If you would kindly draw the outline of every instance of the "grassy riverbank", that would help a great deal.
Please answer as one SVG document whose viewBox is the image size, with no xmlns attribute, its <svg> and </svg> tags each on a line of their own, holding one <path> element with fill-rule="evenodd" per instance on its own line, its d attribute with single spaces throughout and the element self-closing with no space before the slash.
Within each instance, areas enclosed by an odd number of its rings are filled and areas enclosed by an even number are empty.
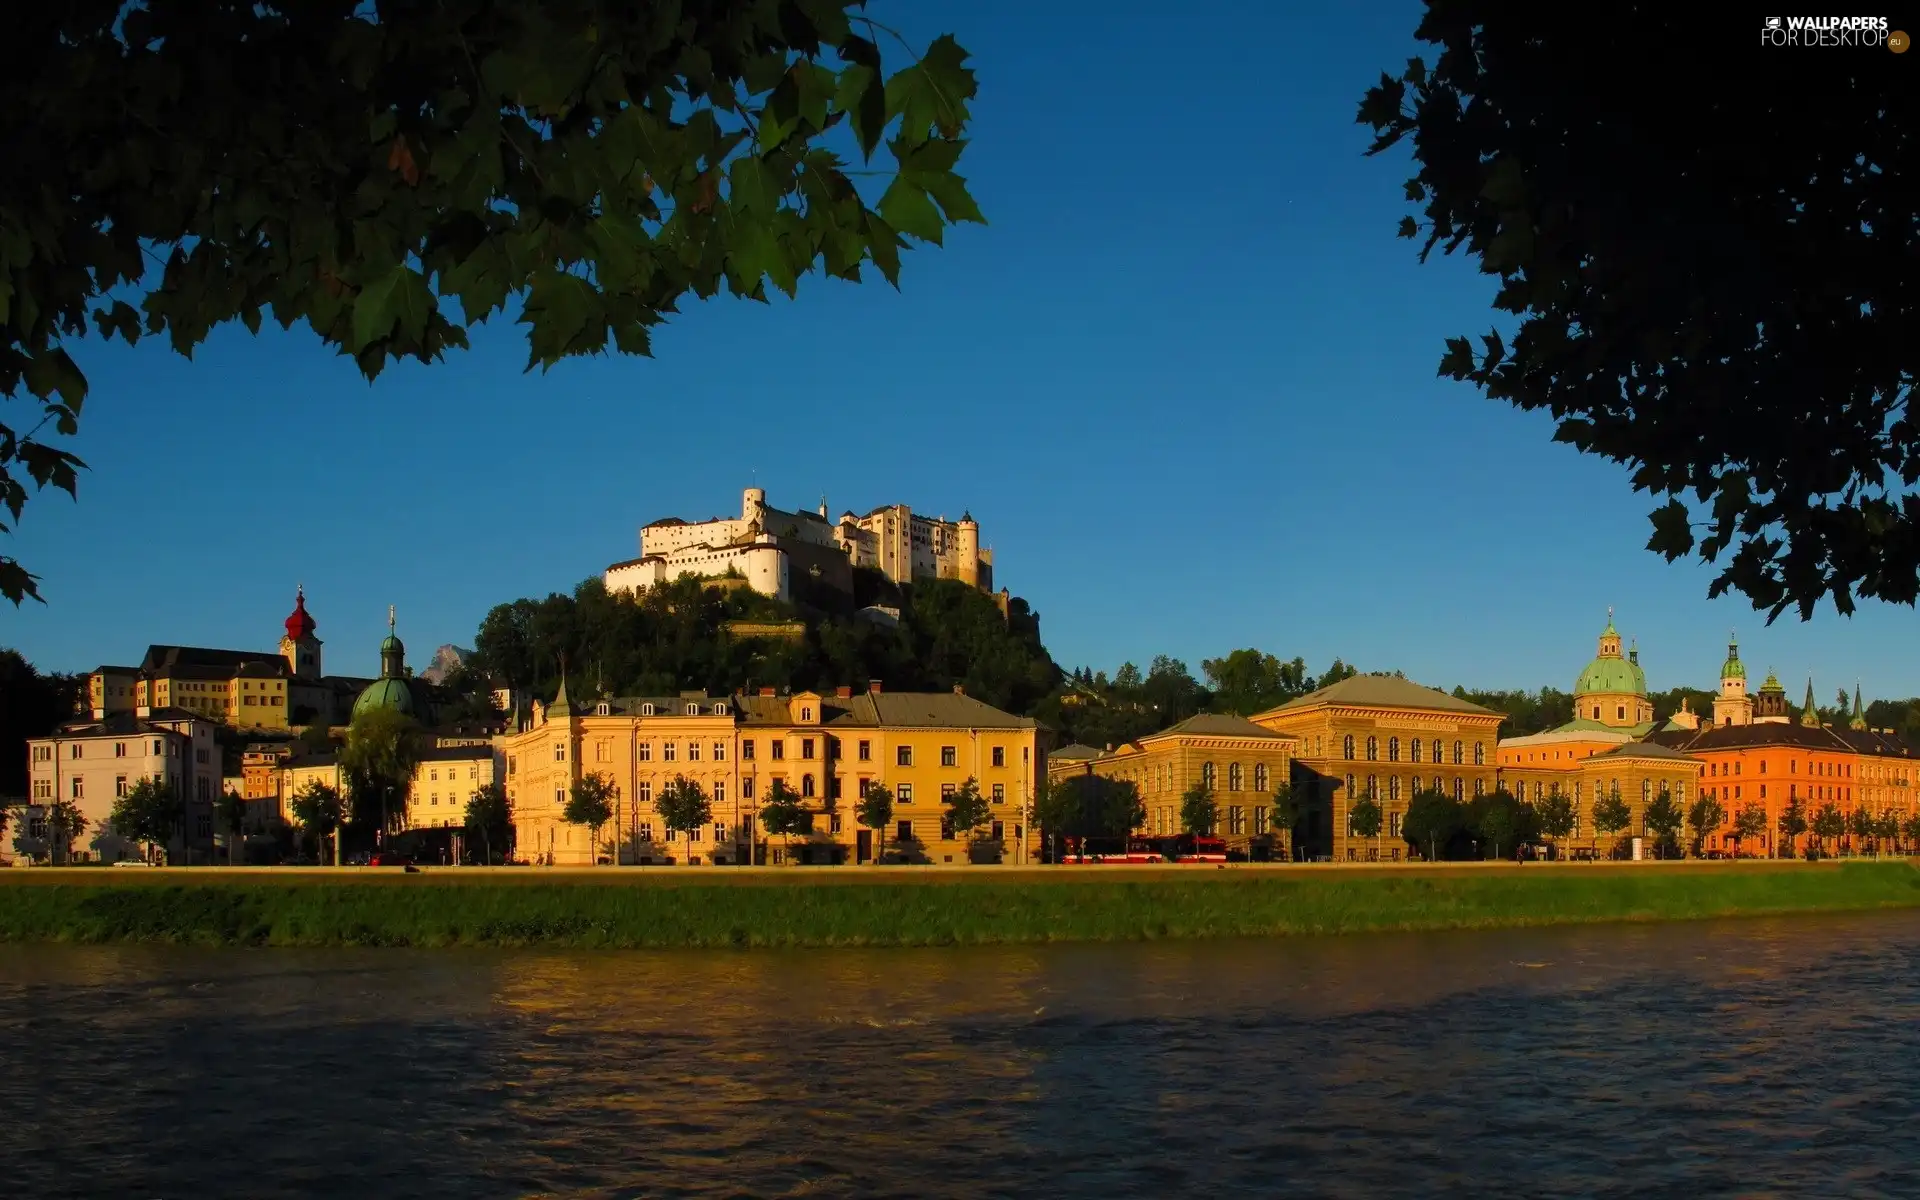
<svg viewBox="0 0 1920 1200">
<path fill-rule="evenodd" d="M 206 945 L 331 946 L 335 945 L 641 947 L 916 945 L 1211 938 L 1663 920 L 1920 906 L 1920 870 L 1903 862 L 1829 864 L 1790 863 L 1351 870 L 1324 868 L 1197 872 L 1176 870 L 740 871 L 425 872 L 21 871 L 0 873 L 0 942 L 145 942 Z"/>
</svg>

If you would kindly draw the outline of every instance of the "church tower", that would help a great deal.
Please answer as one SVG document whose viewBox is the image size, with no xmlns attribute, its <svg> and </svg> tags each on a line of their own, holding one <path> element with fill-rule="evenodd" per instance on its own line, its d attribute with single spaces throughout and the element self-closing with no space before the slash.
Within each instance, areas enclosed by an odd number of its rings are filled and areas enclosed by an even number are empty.
<svg viewBox="0 0 1920 1200">
<path fill-rule="evenodd" d="M 1819 728 L 1822 724 L 1816 703 L 1812 680 L 1809 676 L 1803 710 L 1800 715 L 1800 724 L 1810 728 Z"/>
<path fill-rule="evenodd" d="M 1860 686 L 1857 680 L 1851 718 L 1849 723 L 1851 730 L 1862 731 L 1868 729 L 1868 723 L 1864 713 Z"/>
<path fill-rule="evenodd" d="M 1779 724 L 1789 724 L 1792 719 L 1788 697 L 1776 676 L 1771 671 L 1755 696 L 1753 714 L 1754 723 Z"/>
<path fill-rule="evenodd" d="M 1730 634 L 1728 653 L 1722 668 L 1720 691 L 1713 704 L 1713 721 L 1716 726 L 1747 725 L 1753 722 L 1753 698 L 1746 693 L 1747 672 L 1738 654 L 1737 640 Z"/>
<path fill-rule="evenodd" d="M 317 680 L 322 676 L 322 641 L 315 636 L 316 623 L 305 608 L 303 586 L 297 586 L 295 607 L 284 623 L 285 632 L 279 647 L 280 653 L 286 660 L 293 676 L 298 679 Z"/>
</svg>

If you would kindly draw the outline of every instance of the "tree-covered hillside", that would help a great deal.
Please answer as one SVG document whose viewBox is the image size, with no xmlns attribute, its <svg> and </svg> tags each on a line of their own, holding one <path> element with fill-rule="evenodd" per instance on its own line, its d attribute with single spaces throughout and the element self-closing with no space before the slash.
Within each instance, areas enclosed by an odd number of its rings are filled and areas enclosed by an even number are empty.
<svg viewBox="0 0 1920 1200">
<path fill-rule="evenodd" d="M 766 686 L 797 689 L 863 688 L 876 679 L 892 690 L 950 690 L 957 685 L 987 703 L 1026 714 L 1058 686 L 1059 673 L 1040 641 L 1038 615 L 1016 597 L 1003 618 L 994 598 L 955 580 L 924 580 L 899 588 L 873 572 L 859 571 L 853 598 L 820 588 L 789 605 L 741 588 L 720 589 L 689 578 L 636 596 L 609 593 L 598 578 L 582 582 L 573 592 L 497 605 L 482 622 L 465 673 L 550 697 L 564 665 L 573 693 L 665 694 L 698 689 L 714 694 Z"/>
</svg>

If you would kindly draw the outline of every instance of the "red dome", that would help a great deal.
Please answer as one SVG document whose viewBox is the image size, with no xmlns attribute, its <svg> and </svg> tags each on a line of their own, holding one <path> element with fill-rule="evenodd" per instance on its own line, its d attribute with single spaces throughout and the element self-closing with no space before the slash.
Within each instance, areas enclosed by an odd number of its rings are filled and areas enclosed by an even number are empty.
<svg viewBox="0 0 1920 1200">
<path fill-rule="evenodd" d="M 288 637 L 297 641 L 311 636 L 316 627 L 316 623 L 306 610 L 304 604 L 304 588 L 297 590 L 296 603 L 293 611 L 285 621 L 285 627 Z"/>
</svg>

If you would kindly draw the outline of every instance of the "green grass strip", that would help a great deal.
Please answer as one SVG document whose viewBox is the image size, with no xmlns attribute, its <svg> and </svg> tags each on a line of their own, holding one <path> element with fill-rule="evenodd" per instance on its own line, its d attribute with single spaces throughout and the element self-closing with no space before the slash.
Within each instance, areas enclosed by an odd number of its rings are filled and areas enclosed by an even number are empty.
<svg viewBox="0 0 1920 1200">
<path fill-rule="evenodd" d="M 0 883 L 0 941 L 250 946 L 541 946 L 596 948 L 807 946 L 890 946 L 1180 939 L 1507 927 L 1614 921 L 1649 921 L 1920 906 L 1920 869 L 1896 862 L 1746 866 L 1346 871 L 1340 869 L 1161 873 L 1030 871 L 997 876 L 994 871 L 861 875 L 856 867 L 822 875 L 706 872 L 458 873 L 393 874 L 170 872 L 10 872 Z"/>
</svg>

